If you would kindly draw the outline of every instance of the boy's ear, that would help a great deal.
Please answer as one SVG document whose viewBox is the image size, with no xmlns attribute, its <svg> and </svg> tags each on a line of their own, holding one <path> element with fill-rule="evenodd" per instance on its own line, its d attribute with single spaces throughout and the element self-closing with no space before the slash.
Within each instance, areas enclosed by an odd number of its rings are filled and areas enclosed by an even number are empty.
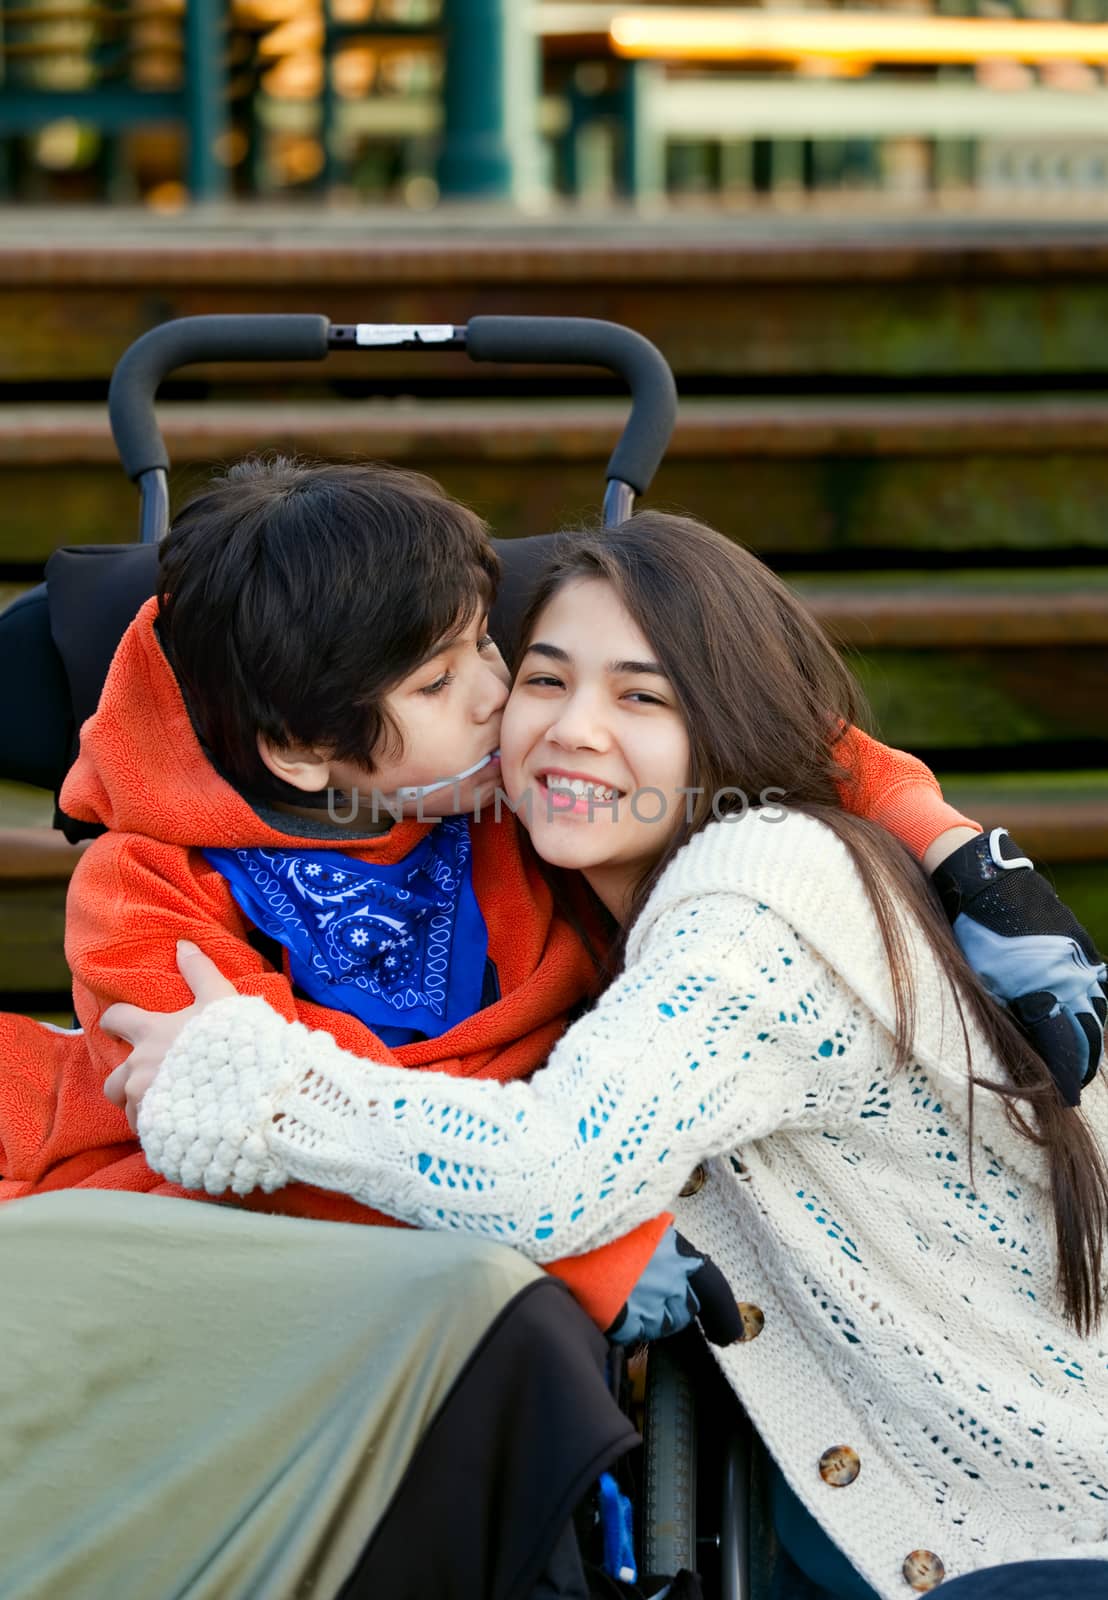
<svg viewBox="0 0 1108 1600">
<path fill-rule="evenodd" d="M 306 793 L 320 793 L 331 785 L 331 757 L 319 748 L 302 746 L 295 744 L 277 745 L 260 731 L 257 735 L 257 745 L 260 756 L 267 769 L 278 779 Z"/>
</svg>

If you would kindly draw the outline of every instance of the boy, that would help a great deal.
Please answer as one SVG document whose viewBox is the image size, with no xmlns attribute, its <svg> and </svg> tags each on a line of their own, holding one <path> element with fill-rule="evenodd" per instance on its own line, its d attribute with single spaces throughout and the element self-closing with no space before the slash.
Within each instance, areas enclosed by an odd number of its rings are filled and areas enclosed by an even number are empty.
<svg viewBox="0 0 1108 1600">
<path fill-rule="evenodd" d="M 13 1063 L 0 1107 L 0 1199 L 74 1185 L 182 1194 L 148 1168 L 124 1116 L 100 1091 L 128 1048 L 98 1026 L 104 1010 L 118 1000 L 165 1011 L 189 999 L 174 962 L 178 939 L 200 944 L 241 993 L 262 995 L 282 1015 L 325 1030 L 352 1053 L 405 1066 L 508 1079 L 534 1072 L 591 984 L 593 964 L 519 840 L 512 820 L 491 820 L 500 715 L 509 675 L 486 628 L 498 567 L 482 521 L 424 477 L 368 466 L 304 466 L 278 460 L 244 463 L 213 483 L 180 514 L 161 552 L 161 597 L 146 604 L 124 636 L 60 799 L 68 814 L 107 825 L 75 871 L 67 909 L 67 951 L 82 1034 L 60 1035 L 16 1017 L 0 1019 L 0 1059 Z M 852 808 L 879 819 L 923 857 L 978 831 L 945 803 L 923 765 L 850 730 L 842 759 L 853 768 Z M 609 1325 L 649 1260 L 670 1219 L 663 1217 L 597 1252 L 554 1266 L 601 1328 Z M 256 1209 L 365 1223 L 388 1220 L 340 1195 L 295 1185 L 241 1202 Z M 482 825 L 469 827 L 464 815 L 484 806 Z"/>
</svg>

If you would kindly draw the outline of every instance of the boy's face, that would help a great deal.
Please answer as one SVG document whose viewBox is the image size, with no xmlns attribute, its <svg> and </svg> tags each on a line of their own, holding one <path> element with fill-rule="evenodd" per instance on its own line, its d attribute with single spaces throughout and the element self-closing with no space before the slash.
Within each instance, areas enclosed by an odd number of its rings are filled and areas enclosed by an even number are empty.
<svg viewBox="0 0 1108 1600">
<path fill-rule="evenodd" d="M 350 794 L 357 788 L 364 807 L 375 792 L 389 802 L 402 797 L 404 815 L 432 818 L 468 812 L 491 801 L 501 779 L 498 757 L 501 715 L 510 683 L 509 671 L 488 632 L 488 616 L 477 615 L 468 626 L 387 694 L 384 704 L 402 742 L 398 752 L 384 752 L 372 771 L 332 760 L 329 764 L 329 785 Z M 443 783 L 431 793 L 406 795 L 405 790 L 423 790 Z"/>
</svg>

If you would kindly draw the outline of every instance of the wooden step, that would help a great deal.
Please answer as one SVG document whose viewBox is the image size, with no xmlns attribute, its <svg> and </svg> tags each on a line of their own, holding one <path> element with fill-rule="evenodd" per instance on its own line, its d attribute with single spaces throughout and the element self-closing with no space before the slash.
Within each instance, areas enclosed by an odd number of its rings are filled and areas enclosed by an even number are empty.
<svg viewBox="0 0 1108 1600">
<path fill-rule="evenodd" d="M 1029 398 L 950 396 L 911 399 L 687 400 L 648 503 L 699 516 L 761 552 L 793 556 L 846 550 L 943 552 L 1108 548 L 1108 398 L 1049 393 Z M 595 515 L 603 490 L 605 464 L 627 413 L 617 399 L 339 401 L 313 397 L 296 403 L 168 402 L 158 408 L 172 462 L 177 503 L 213 466 L 257 449 L 277 449 L 313 456 L 383 459 L 425 470 L 483 513 L 502 536 L 538 532 Z M 0 405 L 0 561 L 36 563 L 60 543 L 127 541 L 135 537 L 136 497 L 118 465 L 102 405 Z"/>
<path fill-rule="evenodd" d="M 1009 751 L 1027 745 L 1067 752 L 1076 746 L 1098 752 L 1092 759 L 1101 760 L 1108 751 L 1108 649 L 1049 649 L 876 651 L 849 656 L 878 725 L 888 742 L 915 750 L 933 760 L 954 749 L 989 762 L 991 751 Z"/>
<path fill-rule="evenodd" d="M 1094 597 L 1080 603 L 1071 596 L 1072 609 L 1030 611 L 1022 629 L 1017 618 L 961 605 L 956 599 L 945 609 L 922 609 L 903 618 L 903 633 L 921 638 L 919 648 L 897 648 L 891 643 L 898 620 L 875 611 L 872 625 L 865 611 L 855 609 L 852 619 L 853 642 L 847 658 L 883 737 L 890 743 L 927 754 L 955 750 L 986 753 L 1031 743 L 1037 747 L 1080 746 L 1108 754 L 1108 643 L 1104 639 L 1104 608 Z M 1100 644 L 1042 643 L 1061 634 L 1074 616 Z M 827 616 L 823 606 L 815 604 L 816 616 Z M 970 627 L 982 629 L 975 639 Z"/>
<path fill-rule="evenodd" d="M 789 577 L 828 631 L 846 651 L 879 726 L 890 743 L 927 753 L 954 749 L 987 751 L 1033 743 L 1038 746 L 1089 745 L 1108 756 L 1108 567 L 932 572 L 876 572 Z"/>
<path fill-rule="evenodd" d="M 421 222 L 361 211 L 343 220 L 321 210 L 244 213 L 239 207 L 220 221 L 113 216 L 110 233 L 100 215 L 6 217 L 0 249 L 0 382 L 105 378 L 125 348 L 146 329 L 168 318 L 208 312 L 318 312 L 336 321 L 462 322 L 487 312 L 595 316 L 627 323 L 656 341 L 680 375 L 746 379 L 886 376 L 906 380 L 1011 375 L 1052 382 L 1108 370 L 1108 232 L 1095 226 L 962 223 L 941 218 L 892 223 L 688 218 L 666 224 L 567 216 L 509 225 L 492 215 L 457 221 L 438 214 Z M 359 377 L 492 378 L 495 371 L 446 355 L 361 354 L 344 359 L 343 372 Z M 267 383 L 289 374 L 253 368 L 251 381 Z"/>
<path fill-rule="evenodd" d="M 33 827 L 0 826 L 0 883 L 67 883 L 88 842 L 73 846 L 51 825 Z"/>
<path fill-rule="evenodd" d="M 930 572 L 869 572 L 849 575 L 791 574 L 786 578 L 838 644 L 860 652 L 909 649 L 936 650 L 1108 646 L 1108 565 L 1081 568 L 957 570 L 944 577 Z M 0 583 L 0 613 L 31 586 L 26 583 Z"/>
<path fill-rule="evenodd" d="M 0 1009 L 12 1010 L 13 1006 L 6 996 L 61 995 L 70 991 L 71 979 L 64 952 L 66 884 L 0 880 Z"/>
<path fill-rule="evenodd" d="M 1015 773 L 973 777 L 962 775 L 940 776 L 944 794 L 959 810 L 988 827 L 1005 826 L 1036 861 L 1061 864 L 1108 862 L 1108 772 L 1055 774 Z"/>
<path fill-rule="evenodd" d="M 1102 567 L 1023 570 L 961 570 L 944 575 L 921 571 L 789 576 L 790 581 L 838 643 L 862 652 L 920 650 L 1108 647 L 1108 564 Z"/>
<path fill-rule="evenodd" d="M 1032 395 L 938 394 L 930 396 L 683 398 L 670 454 L 726 460 L 733 457 L 800 459 L 814 457 L 1052 456 L 1060 450 L 1096 456 L 1108 447 L 1108 396 L 1048 390 Z M 158 412 L 172 454 L 187 461 L 253 449 L 271 438 L 321 452 L 328 443 L 336 454 L 381 454 L 419 449 L 446 454 L 478 452 L 491 459 L 514 460 L 524 453 L 536 458 L 593 459 L 606 457 L 628 412 L 624 401 L 592 398 L 483 400 L 465 399 L 337 400 L 302 396 L 294 403 L 218 399 L 160 402 Z M 0 463 L 118 463 L 104 404 L 0 405 Z M 337 359 L 326 368 L 329 379 L 342 378 Z"/>
<path fill-rule="evenodd" d="M 943 779 L 943 791 L 952 804 L 987 827 L 1005 826 L 1044 871 L 1058 894 L 1090 932 L 1098 949 L 1108 956 L 1108 772 L 1074 774 L 1012 774 L 973 779 L 961 776 Z"/>
</svg>

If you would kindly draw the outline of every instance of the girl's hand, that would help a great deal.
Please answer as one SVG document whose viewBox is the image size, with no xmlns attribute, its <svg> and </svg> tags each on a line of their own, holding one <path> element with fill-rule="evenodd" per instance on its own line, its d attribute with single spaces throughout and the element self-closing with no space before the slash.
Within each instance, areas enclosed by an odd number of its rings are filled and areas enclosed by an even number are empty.
<svg viewBox="0 0 1108 1600">
<path fill-rule="evenodd" d="M 115 1003 L 102 1014 L 99 1025 L 106 1031 L 130 1042 L 134 1047 L 130 1055 L 105 1079 L 104 1094 L 111 1102 L 125 1111 L 130 1125 L 136 1132 L 139 1107 L 165 1056 L 185 1026 L 208 1005 L 238 993 L 194 943 L 182 940 L 177 943 L 177 966 L 195 998 L 193 1005 L 171 1013 L 151 1011 L 126 1003 Z"/>
</svg>

